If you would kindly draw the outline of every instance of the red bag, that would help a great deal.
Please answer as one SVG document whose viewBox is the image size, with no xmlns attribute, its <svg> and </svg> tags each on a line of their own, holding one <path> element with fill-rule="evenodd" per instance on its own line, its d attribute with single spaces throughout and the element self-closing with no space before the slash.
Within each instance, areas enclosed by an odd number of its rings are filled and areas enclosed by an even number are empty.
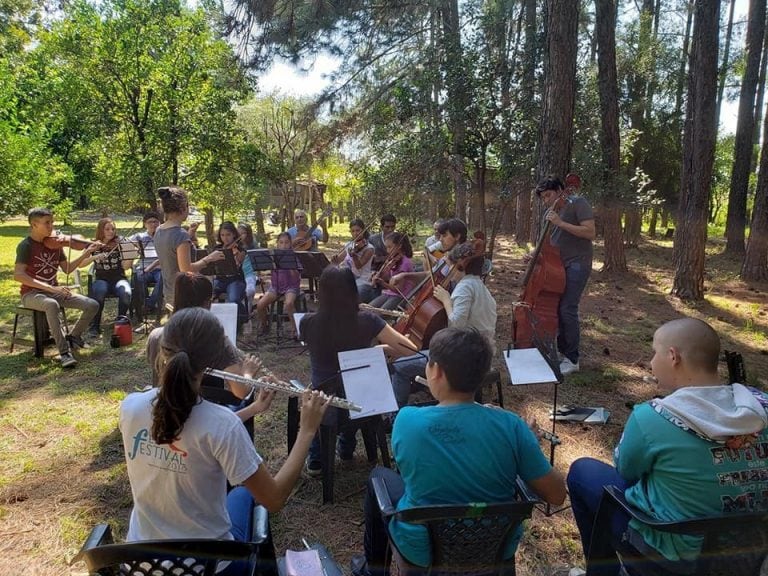
<svg viewBox="0 0 768 576">
<path fill-rule="evenodd" d="M 120 346 L 126 346 L 132 344 L 132 326 L 129 318 L 125 316 L 121 316 L 115 322 L 113 334 L 117 336 L 119 340 Z"/>
</svg>

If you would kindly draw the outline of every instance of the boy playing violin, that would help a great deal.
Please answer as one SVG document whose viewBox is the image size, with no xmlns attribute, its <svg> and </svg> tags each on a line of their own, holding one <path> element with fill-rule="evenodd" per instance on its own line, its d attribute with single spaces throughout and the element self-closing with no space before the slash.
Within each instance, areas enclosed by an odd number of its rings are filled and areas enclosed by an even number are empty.
<svg viewBox="0 0 768 576">
<path fill-rule="evenodd" d="M 63 251 L 64 242 L 57 246 L 57 241 L 44 243 L 45 239 L 53 235 L 53 214 L 48 208 L 33 208 L 28 214 L 30 229 L 29 235 L 18 244 L 14 272 L 14 279 L 21 284 L 21 303 L 23 307 L 44 312 L 51 332 L 58 348 L 62 367 L 73 367 L 77 363 L 72 354 L 72 349 L 86 347 L 81 335 L 98 311 L 99 305 L 95 300 L 72 292 L 65 286 L 58 286 L 57 273 L 59 268 L 68 274 L 77 269 L 87 257 L 100 247 L 100 243 L 91 243 L 77 258 L 69 262 Z M 72 308 L 79 309 L 83 312 L 69 335 L 65 334 L 59 315 L 61 308 Z"/>
</svg>

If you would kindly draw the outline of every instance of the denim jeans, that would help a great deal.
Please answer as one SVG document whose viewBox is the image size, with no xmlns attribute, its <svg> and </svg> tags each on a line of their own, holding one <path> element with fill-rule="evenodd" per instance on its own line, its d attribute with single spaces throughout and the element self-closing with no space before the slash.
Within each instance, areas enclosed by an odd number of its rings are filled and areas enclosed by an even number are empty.
<svg viewBox="0 0 768 576">
<path fill-rule="evenodd" d="M 24 307 L 44 312 L 51 333 L 55 340 L 59 353 L 64 354 L 70 352 L 69 342 L 65 339 L 66 334 L 59 315 L 61 308 L 70 308 L 82 310 L 80 318 L 69 333 L 74 336 L 81 336 L 84 331 L 101 307 L 94 299 L 77 294 L 66 296 L 55 295 L 35 290 L 31 290 L 22 296 L 21 303 Z"/>
<path fill-rule="evenodd" d="M 338 452 L 345 459 L 353 456 L 357 443 L 356 435 L 357 429 L 355 422 L 349 419 L 349 411 L 334 407 L 329 407 L 326 411 L 321 424 L 328 425 L 336 424 L 338 433 Z M 315 435 L 310 445 L 308 456 L 309 461 L 316 467 L 322 460 L 322 451 L 319 430 Z"/>
<path fill-rule="evenodd" d="M 255 503 L 251 493 L 243 486 L 234 487 L 228 494 L 226 504 L 231 523 L 231 530 L 234 540 L 241 542 L 249 542 L 251 539 L 253 510 Z M 231 562 L 227 568 L 218 573 L 219 576 L 234 576 L 246 573 L 248 567 L 248 563 L 243 561 Z"/>
<path fill-rule="evenodd" d="M 411 387 L 411 383 L 415 376 L 424 376 L 427 362 L 427 359 L 421 355 L 413 355 L 395 360 L 391 365 L 392 369 L 392 388 L 399 408 L 407 405 Z M 424 350 L 423 354 L 428 356 L 428 350 Z"/>
<path fill-rule="evenodd" d="M 118 316 L 126 316 L 130 305 L 132 293 L 130 285 L 127 279 L 122 279 L 114 283 L 110 283 L 105 280 L 96 279 L 92 283 L 90 297 L 98 302 L 99 308 L 91 323 L 91 330 L 100 330 L 100 325 L 106 296 L 110 294 L 118 296 Z"/>
<path fill-rule="evenodd" d="M 246 286 L 245 281 L 235 276 L 233 277 L 219 278 L 215 278 L 214 283 L 214 297 L 223 294 L 227 294 L 226 302 L 237 303 L 238 309 L 238 326 L 247 321 L 247 311 L 244 302 L 244 298 L 246 291 Z"/>
<path fill-rule="evenodd" d="M 593 534 L 598 506 L 603 494 L 603 486 L 612 485 L 624 490 L 632 484 L 620 476 L 616 468 L 605 463 L 591 458 L 580 458 L 571 465 L 566 479 L 574 517 L 580 534 L 585 559 L 589 553 L 590 546 L 596 546 L 606 552 L 605 557 L 600 559 L 596 565 L 590 567 L 590 576 L 616 576 L 619 572 L 620 566 L 611 542 L 613 538 L 618 541 L 627 528 L 629 518 L 625 513 L 617 512 L 612 520 L 610 532 L 603 532 L 599 534 Z"/>
<path fill-rule="evenodd" d="M 559 352 L 575 364 L 579 361 L 580 328 L 579 313 L 579 303 L 591 272 L 591 263 L 575 261 L 565 265 L 566 283 L 565 290 L 560 300 L 558 312 L 558 332 L 557 343 Z"/>
<path fill-rule="evenodd" d="M 154 284 L 151 294 L 146 299 L 146 306 L 148 309 L 155 310 L 161 305 L 163 293 L 162 271 L 159 267 L 145 273 L 139 268 L 134 269 L 134 276 L 136 295 L 139 299 L 143 298 L 146 293 L 146 285 L 152 283 Z M 139 300 L 138 306 L 139 308 L 143 305 Z"/>
</svg>

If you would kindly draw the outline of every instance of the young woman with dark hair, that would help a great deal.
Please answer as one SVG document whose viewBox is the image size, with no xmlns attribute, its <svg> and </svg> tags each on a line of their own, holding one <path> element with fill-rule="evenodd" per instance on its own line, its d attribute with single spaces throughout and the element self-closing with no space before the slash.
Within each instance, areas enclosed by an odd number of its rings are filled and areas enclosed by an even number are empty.
<svg viewBox="0 0 768 576">
<path fill-rule="evenodd" d="M 158 227 L 154 239 L 155 245 L 161 269 L 163 270 L 163 289 L 166 303 L 174 307 L 174 283 L 178 272 L 199 272 L 210 264 L 225 258 L 224 254 L 218 250 L 193 263 L 192 254 L 193 244 L 187 231 L 181 228 L 189 213 L 188 195 L 185 190 L 176 186 L 168 186 L 157 189 L 165 215 L 165 222 Z"/>
<path fill-rule="evenodd" d="M 301 421 L 297 441 L 279 472 L 273 477 L 254 447 L 239 419 L 229 409 L 201 399 L 200 384 L 205 368 L 218 364 L 226 339 L 221 324 L 210 312 L 200 307 L 176 311 L 165 326 L 162 339 L 163 366 L 159 388 L 128 395 L 121 404 L 119 426 L 123 440 L 134 505 L 130 519 L 126 541 L 203 538 L 249 540 L 253 501 L 259 502 L 272 512 L 280 510 L 287 500 L 300 474 L 302 462 L 327 406 L 328 398 L 316 392 L 306 392 L 302 398 Z M 217 574 L 240 574 L 244 566 L 231 564 Z M 227 493 L 227 481 L 238 487 Z M 270 403 L 266 400 L 260 408 L 267 409 Z"/>
<path fill-rule="evenodd" d="M 238 327 L 246 322 L 249 316 L 250 307 L 245 304 L 246 287 L 245 272 L 246 261 L 250 277 L 253 276 L 253 270 L 245 250 L 239 247 L 240 236 L 237 228 L 232 221 L 223 221 L 219 227 L 217 237 L 217 244 L 214 250 L 221 252 L 228 250 L 232 252 L 237 268 L 237 273 L 225 275 L 216 275 L 214 281 L 214 299 L 225 294 L 227 302 L 236 303 L 238 308 Z"/>
<path fill-rule="evenodd" d="M 415 350 L 413 344 L 373 313 L 359 310 L 357 288 L 354 276 L 349 269 L 327 267 L 321 275 L 318 284 L 318 311 L 303 318 L 300 325 L 300 336 L 309 348 L 313 388 L 323 384 L 323 389 L 333 392 L 341 387 L 338 358 L 339 352 L 369 347 L 374 340 L 387 345 L 396 357 Z M 336 418 L 340 432 L 338 451 L 341 459 L 352 459 L 356 443 L 354 430 L 344 429 L 349 420 L 347 411 L 333 408 L 326 415 L 326 419 Z M 315 437 L 310 450 L 307 471 L 310 476 L 320 476 L 322 469 L 319 437 Z"/>
<path fill-rule="evenodd" d="M 340 267 L 347 268 L 354 274 L 360 301 L 366 303 L 376 297 L 378 292 L 371 283 L 372 265 L 374 254 L 374 247 L 369 242 L 369 233 L 363 220 L 357 218 L 350 221 L 349 228 L 351 239 L 345 246 L 345 250 L 334 257 L 334 263 L 339 263 Z"/>
<path fill-rule="evenodd" d="M 403 295 L 407 295 L 413 289 L 413 282 L 409 280 L 404 281 L 398 290 L 389 284 L 389 280 L 398 274 L 411 272 L 413 268 L 411 259 L 413 255 L 412 247 L 407 235 L 399 232 L 394 232 L 384 240 L 388 253 L 388 257 L 380 270 L 373 275 L 372 280 L 374 287 L 378 282 L 383 286 L 382 293 L 370 302 L 371 306 L 387 310 L 394 310 L 404 303 L 405 299 Z"/>
</svg>

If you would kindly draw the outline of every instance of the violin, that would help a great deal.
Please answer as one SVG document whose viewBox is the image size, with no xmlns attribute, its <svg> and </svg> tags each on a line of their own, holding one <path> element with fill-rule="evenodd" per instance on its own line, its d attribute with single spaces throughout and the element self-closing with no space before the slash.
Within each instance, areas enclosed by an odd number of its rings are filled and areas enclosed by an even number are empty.
<svg viewBox="0 0 768 576">
<path fill-rule="evenodd" d="M 51 236 L 45 237 L 42 242 L 46 248 L 55 250 L 55 249 L 68 247 L 77 250 L 83 250 L 94 244 L 101 244 L 100 242 L 87 240 L 80 235 L 71 235 L 55 234 Z"/>
<path fill-rule="evenodd" d="M 556 340 L 558 325 L 558 307 L 561 296 L 565 290 L 566 279 L 559 248 L 551 243 L 552 223 L 547 221 L 543 229 L 536 247 L 529 262 L 521 284 L 523 288 L 520 300 L 514 304 L 512 329 L 515 348 L 529 348 L 535 346 L 536 341 L 547 342 Z M 580 187 L 581 179 L 575 174 L 568 174 L 565 180 L 565 188 L 550 209 L 558 213 L 569 200 L 570 194 Z"/>
</svg>

